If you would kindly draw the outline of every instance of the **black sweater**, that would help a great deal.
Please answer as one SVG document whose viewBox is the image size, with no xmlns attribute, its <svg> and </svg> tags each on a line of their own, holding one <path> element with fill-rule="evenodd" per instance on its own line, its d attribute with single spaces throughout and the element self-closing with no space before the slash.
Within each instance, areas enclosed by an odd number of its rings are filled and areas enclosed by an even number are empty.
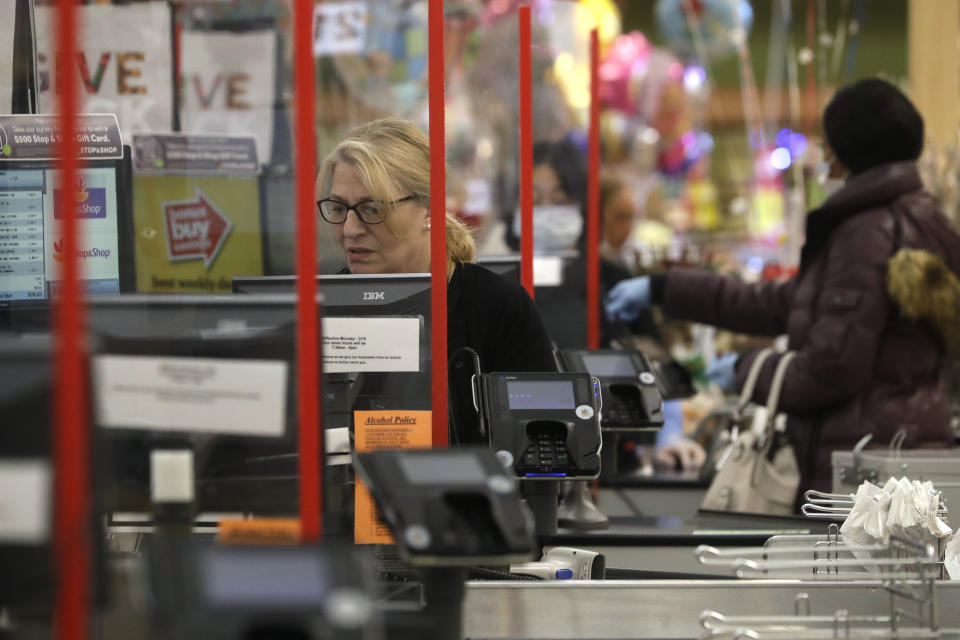
<svg viewBox="0 0 960 640">
<path fill-rule="evenodd" d="M 549 337 L 535 304 L 522 287 L 501 277 L 489 270 L 471 263 L 458 264 L 448 285 L 448 355 L 465 346 L 474 349 L 479 355 L 483 372 L 499 371 L 508 372 L 557 371 Z"/>
</svg>

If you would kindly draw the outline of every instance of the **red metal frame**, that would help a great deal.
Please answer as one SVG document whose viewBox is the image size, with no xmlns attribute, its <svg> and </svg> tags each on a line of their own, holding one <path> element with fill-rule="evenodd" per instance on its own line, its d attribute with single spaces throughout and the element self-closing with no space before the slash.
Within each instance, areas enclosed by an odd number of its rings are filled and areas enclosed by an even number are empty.
<svg viewBox="0 0 960 640">
<path fill-rule="evenodd" d="M 599 126 L 599 44 L 598 31 L 595 27 L 590 33 L 590 86 L 591 96 L 589 121 L 588 162 L 588 191 L 586 252 L 587 274 L 586 282 L 587 294 L 587 348 L 596 350 L 600 345 L 599 252 L 599 167 L 600 163 Z"/>
<path fill-rule="evenodd" d="M 320 427 L 320 373 L 319 350 L 320 336 L 316 301 L 316 228 L 314 186 L 316 169 L 315 124 L 315 84 L 312 33 L 314 2 L 310 0 L 296 0 L 294 7 L 293 33 L 294 39 L 295 145 L 296 159 L 297 283 L 298 398 L 299 418 L 299 498 L 301 537 L 304 542 L 316 542 L 322 534 L 322 431 Z"/>
<path fill-rule="evenodd" d="M 532 299 L 535 295 L 533 272 L 533 205 L 532 110 L 531 45 L 531 11 L 529 6 L 519 6 L 518 11 L 519 33 L 518 43 L 519 63 L 519 106 L 520 120 L 519 131 L 521 230 L 521 281 Z"/>
<path fill-rule="evenodd" d="M 443 0 L 429 0 L 429 49 L 428 53 L 429 85 L 429 134 L 431 173 L 430 196 L 431 240 L 432 370 L 432 441 L 434 447 L 446 447 L 448 443 L 448 425 L 447 336 L 447 273 L 445 165 L 445 122 L 444 85 L 445 81 Z"/>
<path fill-rule="evenodd" d="M 60 291 L 53 301 L 53 322 L 56 345 L 54 368 L 54 420 L 55 532 L 54 536 L 55 564 L 59 577 L 57 586 L 55 624 L 57 637 L 84 640 L 89 634 L 91 540 L 90 450 L 87 395 L 86 355 L 83 346 L 85 303 L 79 281 L 79 266 L 77 258 L 77 215 L 63 216 L 60 227 L 65 257 Z M 61 170 L 59 182 L 62 188 L 72 189 L 79 174 L 79 146 L 76 140 L 77 116 L 80 108 L 78 75 L 72 70 L 61 75 L 57 107 L 62 135 L 57 144 Z M 80 21 L 74 0 L 58 0 L 56 35 L 58 48 L 64 60 L 72 60 L 76 51 Z"/>
</svg>

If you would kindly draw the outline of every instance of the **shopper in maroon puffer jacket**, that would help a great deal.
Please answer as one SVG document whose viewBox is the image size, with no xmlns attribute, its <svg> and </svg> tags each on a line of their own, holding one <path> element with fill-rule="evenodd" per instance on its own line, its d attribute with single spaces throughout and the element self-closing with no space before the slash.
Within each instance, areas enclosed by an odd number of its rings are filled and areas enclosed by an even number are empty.
<svg viewBox="0 0 960 640">
<path fill-rule="evenodd" d="M 787 282 L 750 284 L 705 271 L 678 268 L 645 284 L 637 278 L 610 292 L 607 310 L 616 317 L 630 314 L 643 299 L 662 304 L 667 316 L 714 325 L 732 331 L 765 336 L 789 335 L 789 349 L 800 352 L 788 368 L 779 407 L 788 415 L 788 435 L 796 450 L 802 488 L 831 489 L 831 451 L 851 448 L 862 436 L 873 433 L 872 446 L 885 446 L 898 429 L 906 429 L 906 448 L 945 448 L 953 445 L 948 398 L 939 377 L 948 344 L 956 344 L 956 335 L 946 335 L 960 323 L 956 276 L 960 271 L 960 236 L 943 215 L 936 200 L 923 190 L 915 162 L 923 145 L 923 121 L 905 95 L 882 80 L 865 80 L 840 90 L 824 113 L 824 131 L 835 158 L 831 173 L 849 172 L 845 185 L 808 216 L 799 273 Z M 890 281 L 902 278 L 896 270 L 888 280 L 888 262 L 901 249 L 919 249 L 942 270 L 899 285 L 922 299 L 935 293 L 952 301 L 939 318 L 907 319 L 919 316 L 892 299 L 888 291 Z M 764 403 L 779 357 L 765 362 L 753 399 Z M 743 353 L 736 364 L 736 387 L 741 387 L 757 351 Z"/>
</svg>

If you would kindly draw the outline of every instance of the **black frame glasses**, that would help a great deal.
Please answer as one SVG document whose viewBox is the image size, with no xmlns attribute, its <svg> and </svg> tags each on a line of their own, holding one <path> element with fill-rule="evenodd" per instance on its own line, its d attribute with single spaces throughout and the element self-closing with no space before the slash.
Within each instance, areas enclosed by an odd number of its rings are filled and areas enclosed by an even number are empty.
<svg viewBox="0 0 960 640">
<path fill-rule="evenodd" d="M 418 196 L 412 194 L 387 202 L 377 201 L 372 199 L 363 201 L 350 205 L 334 198 L 324 198 L 316 202 L 319 213 L 326 222 L 333 224 L 344 224 L 349 216 L 350 211 L 353 211 L 362 223 L 371 225 L 383 223 L 385 219 L 384 211 L 380 210 L 373 212 L 369 209 L 364 210 L 363 205 L 375 205 L 375 207 L 392 207 L 414 199 Z M 332 215 L 325 203 L 342 206 L 345 210 L 341 219 L 331 219 Z"/>
</svg>

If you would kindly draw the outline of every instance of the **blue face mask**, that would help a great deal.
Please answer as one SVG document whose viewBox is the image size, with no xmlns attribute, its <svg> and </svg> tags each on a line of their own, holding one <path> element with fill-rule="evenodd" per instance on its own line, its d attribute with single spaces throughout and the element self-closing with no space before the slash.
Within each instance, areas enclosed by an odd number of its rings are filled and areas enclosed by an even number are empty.
<svg viewBox="0 0 960 640">
<path fill-rule="evenodd" d="M 534 207 L 533 216 L 534 238 L 534 252 L 539 253 L 547 253 L 571 249 L 576 243 L 583 229 L 583 218 L 578 207 L 574 205 L 540 205 Z M 515 235 L 521 237 L 521 218 L 519 207 L 514 215 L 513 228 Z"/>
</svg>

